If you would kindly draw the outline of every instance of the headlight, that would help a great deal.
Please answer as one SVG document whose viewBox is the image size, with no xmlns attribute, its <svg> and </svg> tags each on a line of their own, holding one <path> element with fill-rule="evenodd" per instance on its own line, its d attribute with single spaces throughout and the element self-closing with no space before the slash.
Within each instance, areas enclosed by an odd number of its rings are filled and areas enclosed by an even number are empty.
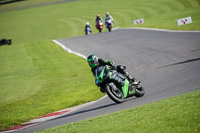
<svg viewBox="0 0 200 133">
<path fill-rule="evenodd" d="M 95 79 L 95 84 L 98 84 L 99 82 L 99 81 Z"/>
</svg>

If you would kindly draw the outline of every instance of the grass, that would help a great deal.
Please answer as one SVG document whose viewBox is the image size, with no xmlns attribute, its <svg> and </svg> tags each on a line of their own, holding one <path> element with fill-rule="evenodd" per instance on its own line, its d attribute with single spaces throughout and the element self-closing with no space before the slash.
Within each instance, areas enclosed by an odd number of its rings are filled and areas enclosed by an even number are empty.
<svg viewBox="0 0 200 133">
<path fill-rule="evenodd" d="M 91 74 L 90 70 L 85 59 L 80 58 L 72 54 L 68 54 L 64 51 L 58 46 L 53 43 L 51 43 L 47 42 L 37 43 L 30 45 L 14 45 L 8 48 L 2 47 L 11 50 L 5 56 L 1 53 L 4 63 L 0 67 L 2 71 L 1 72 L 0 89 L 1 87 L 0 106 L 0 118 L 1 129 L 10 127 L 10 126 L 19 124 L 47 113 L 55 111 L 60 109 L 69 107 L 81 104 L 102 97 L 102 94 L 96 88 L 93 82 L 93 78 Z"/>
<path fill-rule="evenodd" d="M 46 0 L 27 0 L 19 2 L 4 5 L 0 5 L 0 38 L 12 38 L 13 45 L 0 46 L 0 91 L 0 130 L 25 122 L 29 120 L 53 111 L 58 110 L 93 100 L 97 99 L 103 95 L 94 85 L 92 75 L 85 60 L 75 56 L 75 55 L 66 53 L 62 49 L 51 42 L 52 39 L 57 39 L 84 35 L 84 27 L 86 22 L 89 21 L 92 27 L 93 33 L 98 33 L 94 26 L 96 14 L 100 14 L 104 19 L 105 12 L 110 12 L 114 19 L 114 27 L 119 26 L 123 28 L 128 27 L 145 27 L 171 29 L 184 30 L 200 30 L 200 0 L 152 0 L 150 3 L 149 0 L 137 0 L 133 1 L 127 0 L 84 0 L 54 4 L 60 0 L 54 0 L 50 1 Z M 194 23 L 177 27 L 176 19 L 191 16 Z M 146 23 L 139 25 L 133 25 L 133 19 L 144 18 Z M 104 27 L 103 31 L 107 31 Z"/>
<path fill-rule="evenodd" d="M 114 113 L 108 114 L 90 119 L 85 120 L 78 122 L 68 124 L 52 128 L 41 131 L 40 133 L 103 133 L 117 133 L 115 132 L 124 133 L 122 132 L 129 133 L 148 133 L 146 132 L 155 133 L 153 132 L 160 133 L 200 133 L 200 116 L 199 112 L 200 108 L 200 91 L 196 91 L 189 93 L 171 98 L 148 104 L 124 110 L 119 111 Z"/>
</svg>

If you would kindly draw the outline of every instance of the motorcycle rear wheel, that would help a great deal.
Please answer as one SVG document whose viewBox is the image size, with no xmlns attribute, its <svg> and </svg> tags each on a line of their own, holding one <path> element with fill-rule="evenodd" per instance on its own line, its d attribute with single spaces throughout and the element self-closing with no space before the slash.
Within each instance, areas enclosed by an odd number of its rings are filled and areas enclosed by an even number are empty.
<svg viewBox="0 0 200 133">
<path fill-rule="evenodd" d="M 118 103 L 122 103 L 124 101 L 124 97 L 122 91 L 118 88 L 116 87 L 114 83 L 110 83 L 110 84 L 106 86 L 105 90 L 110 99 L 112 99 L 114 102 Z"/>
</svg>

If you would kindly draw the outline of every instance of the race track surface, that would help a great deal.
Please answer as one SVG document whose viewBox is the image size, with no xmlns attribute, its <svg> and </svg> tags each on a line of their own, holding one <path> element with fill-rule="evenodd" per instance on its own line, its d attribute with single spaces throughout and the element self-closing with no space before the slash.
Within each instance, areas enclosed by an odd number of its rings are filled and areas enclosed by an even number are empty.
<svg viewBox="0 0 200 133">
<path fill-rule="evenodd" d="M 109 113 L 128 108 L 150 103 L 185 93 L 200 89 L 200 32 L 173 32 L 159 31 L 135 29 L 120 29 L 122 30 L 117 30 L 110 33 L 106 32 L 99 34 L 95 34 L 88 36 L 83 36 L 65 39 L 57 40 L 59 42 L 74 51 L 82 54 L 86 56 L 93 53 L 102 58 L 112 60 L 117 64 L 125 64 L 129 73 L 130 73 L 142 82 L 146 93 L 144 97 L 138 98 L 130 98 L 121 104 L 116 104 L 111 100 L 108 97 L 93 104 L 61 117 L 38 124 L 21 130 L 16 132 L 24 133 L 38 131 L 48 128 L 89 118 Z"/>
</svg>

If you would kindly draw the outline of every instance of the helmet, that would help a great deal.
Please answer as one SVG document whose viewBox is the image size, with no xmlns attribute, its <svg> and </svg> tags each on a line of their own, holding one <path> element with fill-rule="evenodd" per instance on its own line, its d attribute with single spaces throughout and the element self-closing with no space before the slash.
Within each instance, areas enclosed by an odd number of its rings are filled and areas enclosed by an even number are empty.
<svg viewBox="0 0 200 133">
<path fill-rule="evenodd" d="M 99 13 L 98 15 L 97 13 L 97 17 L 100 17 Z"/>
<path fill-rule="evenodd" d="M 87 23 L 85 24 L 89 26 L 89 22 L 85 22 Z"/>
<path fill-rule="evenodd" d="M 109 14 L 109 12 L 107 12 L 106 15 L 107 17 Z"/>
<path fill-rule="evenodd" d="M 87 61 L 89 65 L 89 66 L 93 68 L 93 67 L 97 66 L 98 62 L 98 57 L 94 54 L 92 54 L 87 57 Z"/>
</svg>

